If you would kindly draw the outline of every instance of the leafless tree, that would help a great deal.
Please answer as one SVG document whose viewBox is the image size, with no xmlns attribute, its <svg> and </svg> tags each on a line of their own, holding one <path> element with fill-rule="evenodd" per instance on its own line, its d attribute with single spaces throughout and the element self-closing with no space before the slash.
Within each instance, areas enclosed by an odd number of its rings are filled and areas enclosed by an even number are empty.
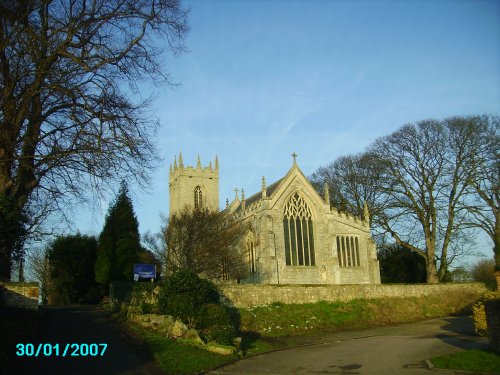
<svg viewBox="0 0 500 375">
<path fill-rule="evenodd" d="M 482 259 L 471 266 L 471 271 L 472 277 L 474 281 L 482 282 L 489 286 L 494 287 L 495 285 L 495 262 L 491 259 Z"/>
<path fill-rule="evenodd" d="M 219 280 L 239 279 L 245 277 L 248 272 L 246 248 L 243 243 L 243 236 L 249 231 L 243 223 L 231 221 L 224 212 L 219 212 L 206 209 L 194 209 L 187 207 L 185 209 L 171 216 L 165 226 L 163 231 L 167 247 L 167 264 L 168 274 L 180 269 L 188 269 L 200 275 L 210 279 Z"/>
<path fill-rule="evenodd" d="M 341 157 L 327 167 L 319 169 L 311 178 L 319 190 L 324 182 L 328 183 L 330 194 L 340 209 L 344 209 L 355 215 L 362 215 L 364 202 L 368 203 L 372 227 L 381 242 L 386 235 L 398 244 L 422 256 L 426 261 L 428 283 L 434 283 L 444 278 L 451 263 L 469 251 L 471 243 L 471 229 L 477 221 L 471 224 L 468 206 L 474 194 L 473 183 L 478 174 L 474 161 L 483 141 L 478 135 L 484 133 L 486 124 L 483 116 L 448 118 L 442 121 L 428 120 L 406 125 L 390 135 L 377 139 L 363 154 Z M 489 190 L 485 189 L 487 193 L 498 196 L 498 189 Z M 483 205 L 476 215 L 486 212 Z M 489 182 L 485 186 L 490 187 L 495 184 Z M 485 169 L 491 172 L 491 164 Z"/>
<path fill-rule="evenodd" d="M 473 170 L 471 164 L 478 145 L 475 135 L 480 130 L 482 125 L 478 117 L 454 117 L 441 121 L 429 120 L 407 125 L 390 135 L 376 140 L 369 150 L 375 157 L 376 162 L 384 166 L 385 171 L 380 188 L 382 208 L 381 214 L 374 218 L 376 225 L 389 235 L 399 244 L 419 254 L 426 259 L 427 269 L 427 282 L 436 283 L 445 276 L 449 265 L 451 244 L 461 231 L 468 227 L 463 202 L 467 199 Z"/>
<path fill-rule="evenodd" d="M 475 151 L 472 165 L 473 173 L 471 177 L 471 185 L 475 193 L 473 197 L 466 202 L 466 207 L 471 217 L 470 225 L 484 230 L 492 241 L 495 261 L 495 269 L 500 272 L 500 116 L 484 115 L 477 119 L 482 122 L 482 126 L 476 134 L 478 138 L 477 147 Z"/>
<path fill-rule="evenodd" d="M 313 185 L 319 192 L 324 193 L 325 182 L 329 189 L 329 193 L 333 206 L 342 211 L 346 211 L 356 216 L 362 216 L 364 213 L 364 207 L 366 202 L 371 216 L 378 214 L 381 191 L 377 187 L 381 185 L 384 170 L 383 165 L 374 162 L 374 156 L 367 152 L 354 155 L 342 156 L 325 167 L 320 167 L 310 178 Z"/>
<path fill-rule="evenodd" d="M 0 2 L 0 194 L 8 199 L 18 211 L 37 206 L 45 207 L 45 214 L 57 210 L 64 204 L 78 202 L 90 192 L 99 192 L 114 185 L 122 179 L 133 180 L 140 186 L 147 186 L 149 173 L 158 159 L 153 139 L 159 122 L 146 111 L 152 97 L 143 97 L 140 87 L 145 78 L 149 78 L 155 83 L 171 83 L 162 65 L 161 58 L 166 48 L 176 54 L 183 51 L 183 38 L 187 30 L 187 11 L 181 7 L 179 0 L 27 0 L 9 0 Z M 7 245 L 1 248 L 0 278 L 9 278 L 12 249 Z"/>
</svg>

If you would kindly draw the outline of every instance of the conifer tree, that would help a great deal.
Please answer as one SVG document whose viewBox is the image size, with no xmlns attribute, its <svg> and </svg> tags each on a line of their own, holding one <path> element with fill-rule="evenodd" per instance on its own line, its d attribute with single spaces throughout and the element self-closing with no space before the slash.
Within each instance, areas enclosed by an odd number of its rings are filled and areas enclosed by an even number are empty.
<svg viewBox="0 0 500 375">
<path fill-rule="evenodd" d="M 110 207 L 108 211 L 103 229 L 99 237 L 98 251 L 95 267 L 96 281 L 107 286 L 111 280 L 128 280 L 132 279 L 133 271 L 133 264 L 140 261 L 140 255 L 143 251 L 140 242 L 140 237 L 138 229 L 138 221 L 135 215 L 130 197 L 128 195 L 128 188 L 125 182 L 122 182 L 120 190 L 116 199 Z"/>
</svg>

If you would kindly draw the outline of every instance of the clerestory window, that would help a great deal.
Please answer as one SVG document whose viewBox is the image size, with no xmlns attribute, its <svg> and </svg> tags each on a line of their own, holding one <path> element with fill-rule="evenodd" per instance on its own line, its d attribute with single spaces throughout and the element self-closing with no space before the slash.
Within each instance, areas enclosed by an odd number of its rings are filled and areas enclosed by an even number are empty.
<svg viewBox="0 0 500 375">
<path fill-rule="evenodd" d="M 294 193 L 288 200 L 284 208 L 283 219 L 286 265 L 314 266 L 315 264 L 313 222 L 311 212 L 304 198 L 299 193 Z"/>
</svg>

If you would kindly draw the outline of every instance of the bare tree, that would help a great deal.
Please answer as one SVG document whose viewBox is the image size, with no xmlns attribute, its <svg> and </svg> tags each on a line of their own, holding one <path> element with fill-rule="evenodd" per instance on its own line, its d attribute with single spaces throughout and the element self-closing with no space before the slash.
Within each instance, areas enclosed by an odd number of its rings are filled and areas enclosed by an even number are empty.
<svg viewBox="0 0 500 375">
<path fill-rule="evenodd" d="M 485 115 L 477 119 L 483 124 L 476 134 L 478 138 L 477 144 L 472 165 L 473 173 L 471 177 L 471 185 L 475 193 L 473 197 L 466 203 L 466 208 L 469 212 L 471 216 L 471 220 L 470 225 L 484 230 L 492 241 L 495 261 L 495 269 L 500 272 L 500 117 Z"/>
<path fill-rule="evenodd" d="M 141 186 L 147 186 L 149 173 L 156 164 L 157 154 L 153 140 L 159 122 L 146 112 L 151 97 L 142 97 L 140 87 L 144 79 L 171 84 L 160 62 L 164 46 L 175 53 L 183 51 L 183 37 L 187 30 L 187 11 L 182 9 L 179 0 L 96 0 L 92 1 L 70 0 L 10 0 L 0 3 L 0 194 L 13 204 L 17 212 L 39 205 L 46 208 L 47 213 L 59 209 L 61 205 L 81 200 L 89 192 L 99 192 L 123 179 L 133 180 Z M 0 250 L 0 278 L 9 278 L 13 244 L 5 244 Z"/>
<path fill-rule="evenodd" d="M 321 191 L 324 181 L 329 185 L 330 193 L 338 207 L 359 216 L 363 214 L 363 206 L 366 201 L 370 209 L 370 221 L 376 235 L 382 243 L 385 236 L 389 236 L 398 245 L 417 253 L 426 260 L 427 282 L 434 283 L 444 278 L 451 263 L 469 251 L 471 243 L 471 229 L 478 221 L 471 222 L 467 209 L 474 194 L 471 183 L 479 174 L 473 165 L 483 141 L 477 135 L 485 132 L 485 122 L 482 116 L 468 117 L 453 117 L 441 121 L 429 120 L 407 125 L 390 135 L 376 140 L 363 154 L 341 157 L 327 167 L 318 169 L 311 178 L 317 189 Z M 486 182 L 485 193 L 498 194 L 498 189 L 488 190 L 494 183 Z M 476 215 L 487 213 L 484 204 Z M 491 164 L 485 169 L 491 172 Z"/>
<path fill-rule="evenodd" d="M 384 174 L 384 169 L 382 164 L 374 162 L 374 155 L 367 152 L 354 155 L 342 156 L 325 167 L 320 167 L 310 178 L 313 185 L 322 194 L 326 183 L 328 187 L 331 201 L 336 208 L 342 211 L 346 211 L 356 216 L 363 216 L 366 203 L 372 216 L 378 214 L 380 203 L 380 197 L 381 193 L 378 188 L 381 184 L 381 180 Z"/>
<path fill-rule="evenodd" d="M 187 269 L 199 275 L 216 280 L 240 279 L 246 276 L 248 269 L 246 262 L 247 256 L 246 249 L 243 245 L 243 237 L 248 230 L 244 224 L 229 220 L 225 213 L 203 209 L 194 209 L 187 207 L 185 209 L 171 216 L 165 226 L 163 231 L 167 248 L 167 269 L 169 274 L 180 269 Z"/>
<path fill-rule="evenodd" d="M 491 259 L 482 259 L 472 265 L 471 270 L 472 277 L 474 281 L 482 282 L 489 286 L 493 288 L 496 284 L 495 279 L 495 262 Z"/>
<path fill-rule="evenodd" d="M 440 121 L 429 120 L 407 125 L 388 136 L 378 139 L 368 150 L 376 156 L 374 160 L 385 167 L 383 183 L 379 188 L 383 194 L 381 195 L 382 209 L 380 215 L 374 216 L 375 224 L 394 239 L 397 243 L 419 254 L 426 259 L 427 273 L 427 282 L 436 283 L 446 275 L 450 260 L 449 250 L 454 248 L 451 244 L 461 231 L 468 227 L 463 202 L 467 198 L 472 172 L 471 164 L 477 145 L 476 132 L 480 131 L 481 125 L 478 117 L 456 117 Z"/>
</svg>

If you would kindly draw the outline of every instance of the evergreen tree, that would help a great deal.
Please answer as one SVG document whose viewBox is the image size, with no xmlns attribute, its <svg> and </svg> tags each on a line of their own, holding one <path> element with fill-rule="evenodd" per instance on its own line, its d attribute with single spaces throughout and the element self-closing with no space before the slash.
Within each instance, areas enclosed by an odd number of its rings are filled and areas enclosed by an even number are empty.
<svg viewBox="0 0 500 375">
<path fill-rule="evenodd" d="M 394 244 L 381 248 L 378 253 L 378 258 L 380 265 L 381 283 L 426 283 L 426 266 L 425 259 L 417 253 L 413 252 L 402 246 Z"/>
<path fill-rule="evenodd" d="M 49 299 L 53 303 L 60 304 L 91 302 L 95 302 L 96 286 L 94 274 L 94 266 L 96 259 L 97 240 L 93 237 L 79 234 L 75 235 L 61 236 L 56 238 L 51 244 L 47 250 L 47 258 L 49 262 L 50 285 L 52 286 L 49 295 Z"/>
<path fill-rule="evenodd" d="M 97 260 L 95 266 L 95 271 L 96 281 L 107 286 L 113 280 L 131 280 L 133 272 L 133 264 L 140 262 L 140 256 L 143 250 L 140 244 L 140 237 L 138 229 L 138 222 L 134 212 L 132 202 L 128 195 L 128 189 L 126 183 L 122 182 L 118 196 L 108 211 L 103 229 L 99 237 Z"/>
</svg>

